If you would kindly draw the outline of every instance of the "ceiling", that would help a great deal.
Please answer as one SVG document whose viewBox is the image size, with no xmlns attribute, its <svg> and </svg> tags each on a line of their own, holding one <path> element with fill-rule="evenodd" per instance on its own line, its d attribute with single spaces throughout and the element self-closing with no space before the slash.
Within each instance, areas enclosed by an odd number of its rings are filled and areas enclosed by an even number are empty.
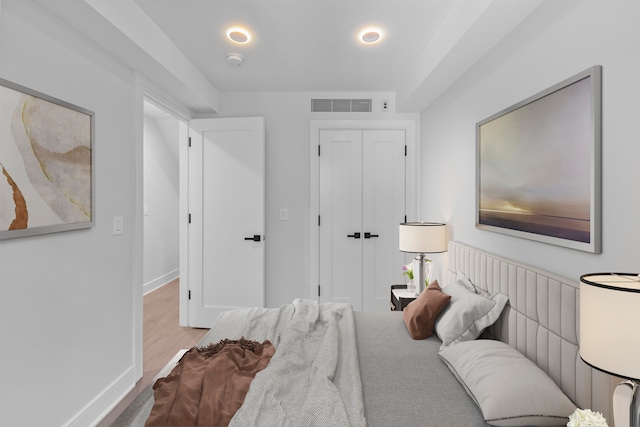
<svg viewBox="0 0 640 427">
<path fill-rule="evenodd" d="M 132 68 L 187 108 L 191 114 L 200 115 L 220 112 L 220 92 L 391 92 L 395 94 L 396 111 L 419 112 L 427 106 L 481 57 L 546 0 L 175 0 L 35 0 L 91 40 Z M 225 30 L 232 25 L 242 25 L 252 33 L 253 39 L 245 45 L 234 44 L 225 37 Z M 383 30 L 383 38 L 376 44 L 368 45 L 358 42 L 356 34 L 366 26 L 375 26 Z M 241 66 L 226 63 L 228 53 L 239 53 L 245 58 Z"/>
<path fill-rule="evenodd" d="M 416 60 L 415 52 L 419 52 L 439 27 L 447 11 L 448 0 L 368 0 L 274 0 L 188 1 L 136 0 L 137 4 L 169 37 L 184 54 L 207 78 L 217 89 L 225 91 L 395 91 L 407 70 Z M 246 46 L 236 44 L 226 39 L 225 30 L 233 25 L 246 27 L 254 36 Z M 357 40 L 358 31 L 368 26 L 376 26 L 384 30 L 384 38 L 377 43 L 367 46 Z M 226 63 L 226 55 L 231 52 L 243 54 L 245 61 L 240 67 Z"/>
</svg>

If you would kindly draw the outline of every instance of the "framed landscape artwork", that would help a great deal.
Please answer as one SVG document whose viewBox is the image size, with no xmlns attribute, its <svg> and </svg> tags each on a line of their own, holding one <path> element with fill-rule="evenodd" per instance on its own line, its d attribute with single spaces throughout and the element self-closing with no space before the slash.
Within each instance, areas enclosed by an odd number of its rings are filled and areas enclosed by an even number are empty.
<svg viewBox="0 0 640 427">
<path fill-rule="evenodd" d="M 476 124 L 476 227 L 482 229 L 600 254 L 601 169 L 601 66 L 594 66 Z"/>
<path fill-rule="evenodd" d="M 92 227 L 94 223 L 94 169 L 93 165 L 94 113 L 89 111 L 5 80 L 0 79 L 0 239 L 4 239 Z"/>
</svg>

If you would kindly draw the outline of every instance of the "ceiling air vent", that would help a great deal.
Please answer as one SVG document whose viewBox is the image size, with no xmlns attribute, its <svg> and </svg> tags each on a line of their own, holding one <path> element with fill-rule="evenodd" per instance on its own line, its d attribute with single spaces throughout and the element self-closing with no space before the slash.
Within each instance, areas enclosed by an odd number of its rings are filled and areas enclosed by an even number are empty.
<svg viewBox="0 0 640 427">
<path fill-rule="evenodd" d="M 332 111 L 335 112 L 350 112 L 351 110 L 351 100 L 349 99 L 333 99 L 332 102 Z"/>
<path fill-rule="evenodd" d="M 354 112 L 371 112 L 372 110 L 372 100 L 370 99 L 352 99 L 351 102 L 351 111 Z"/>
<path fill-rule="evenodd" d="M 311 112 L 372 112 L 372 99 L 311 99 Z"/>
<path fill-rule="evenodd" d="M 332 110 L 332 100 L 330 99 L 312 99 L 311 110 L 313 112 L 331 112 Z"/>
</svg>

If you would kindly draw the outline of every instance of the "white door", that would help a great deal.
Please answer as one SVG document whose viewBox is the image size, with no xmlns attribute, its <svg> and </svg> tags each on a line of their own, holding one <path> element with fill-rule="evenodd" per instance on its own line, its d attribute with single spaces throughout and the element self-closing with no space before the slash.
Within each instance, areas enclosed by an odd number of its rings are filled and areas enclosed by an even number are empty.
<svg viewBox="0 0 640 427">
<path fill-rule="evenodd" d="M 357 310 L 377 310 L 388 309 L 390 285 L 398 281 L 405 256 L 398 250 L 398 224 L 405 219 L 405 130 L 321 130 L 320 137 L 319 183 L 320 187 L 319 268 L 320 300 L 348 302 Z"/>
<path fill-rule="evenodd" d="M 399 251 L 399 223 L 404 222 L 406 213 L 405 198 L 405 130 L 379 130 L 363 132 L 363 258 L 365 262 L 362 275 L 363 291 L 363 310 L 389 310 L 390 285 L 401 282 L 402 278 L 401 274 L 406 254 Z M 367 238 L 369 232 L 371 237 Z"/>
<path fill-rule="evenodd" d="M 189 327 L 210 327 L 221 311 L 245 307 L 265 307 L 265 245 L 264 240 L 265 218 L 265 176 L 264 117 L 253 118 L 199 119 L 190 121 L 189 184 L 189 211 L 191 218 L 189 229 L 189 288 L 190 298 L 188 308 Z"/>
<path fill-rule="evenodd" d="M 362 310 L 362 270 L 363 266 L 362 247 L 362 132 L 358 130 L 322 130 L 320 134 L 320 160 L 319 164 L 320 176 L 320 261 L 320 300 L 349 303 L 357 310 Z"/>
</svg>

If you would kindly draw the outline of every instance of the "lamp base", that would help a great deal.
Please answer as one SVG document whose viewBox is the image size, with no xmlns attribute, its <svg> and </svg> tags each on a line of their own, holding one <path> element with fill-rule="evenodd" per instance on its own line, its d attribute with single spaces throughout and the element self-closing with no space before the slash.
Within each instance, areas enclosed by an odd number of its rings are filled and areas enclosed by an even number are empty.
<svg viewBox="0 0 640 427">
<path fill-rule="evenodd" d="M 414 259 L 419 261 L 418 273 L 416 276 L 415 280 L 417 280 L 416 285 L 416 291 L 415 295 L 419 296 L 422 291 L 428 286 L 431 276 L 431 270 L 432 266 L 431 261 L 425 254 L 421 253 Z M 427 270 L 425 267 L 425 263 L 427 263 L 429 268 Z"/>
<path fill-rule="evenodd" d="M 416 288 L 416 296 L 419 296 L 424 289 L 425 288 L 424 281 L 424 266 L 425 254 L 421 253 L 415 258 L 418 258 L 419 262 L 419 266 L 418 270 Z"/>
<path fill-rule="evenodd" d="M 640 383 L 635 380 L 629 380 L 633 384 L 632 389 L 632 397 L 630 407 L 630 427 L 640 427 L 640 390 L 639 392 Z"/>
<path fill-rule="evenodd" d="M 625 380 L 618 385 L 615 390 L 613 396 L 613 412 L 615 424 L 621 426 L 640 427 L 640 383 L 633 380 Z"/>
</svg>

